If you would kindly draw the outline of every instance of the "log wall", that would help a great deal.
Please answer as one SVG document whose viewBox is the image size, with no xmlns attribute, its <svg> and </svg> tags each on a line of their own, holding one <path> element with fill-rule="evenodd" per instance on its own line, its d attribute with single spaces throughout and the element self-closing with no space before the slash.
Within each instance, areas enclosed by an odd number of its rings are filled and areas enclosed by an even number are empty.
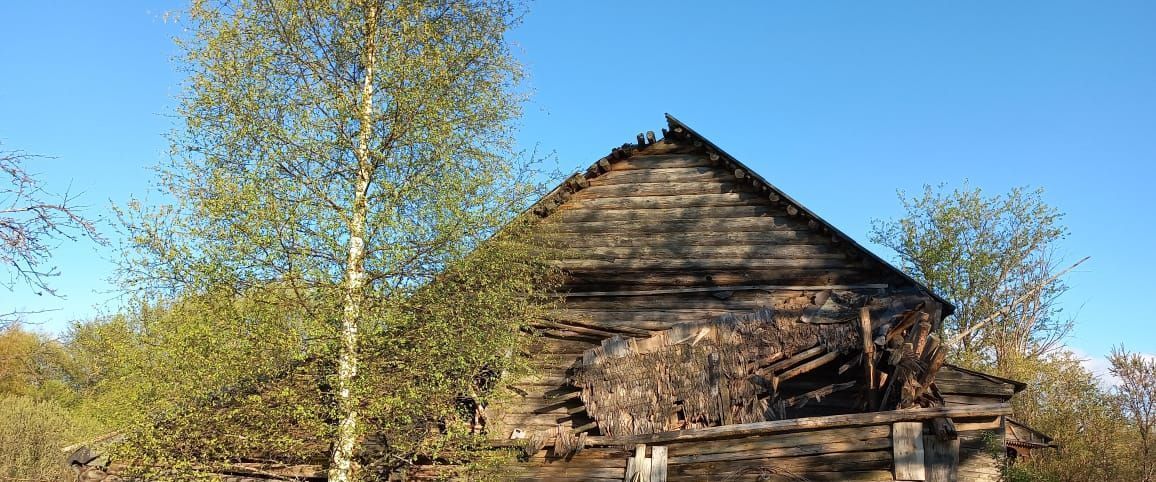
<svg viewBox="0 0 1156 482">
<path fill-rule="evenodd" d="M 576 179 L 574 192 L 558 197 L 541 224 L 538 241 L 567 275 L 562 305 L 536 331 L 527 353 L 535 372 L 511 384 L 507 401 L 491 408 L 488 432 L 500 439 L 548 434 L 558 429 L 597 438 L 598 431 L 568 379 L 584 353 L 612 336 L 645 337 L 680 324 L 766 308 L 789 310 L 826 289 L 858 289 L 897 299 L 896 305 L 871 316 L 883 320 L 924 300 L 938 323 L 941 306 L 928 297 L 898 302 L 914 285 L 771 190 L 702 147 L 685 141 L 662 141 L 640 149 L 629 158 L 599 162 L 584 179 Z M 660 458 L 665 461 L 661 480 L 788 480 L 801 473 L 811 480 L 896 480 L 895 449 L 891 422 L 830 429 L 822 428 L 712 440 L 669 441 L 587 448 L 570 460 L 546 447 L 511 475 L 521 480 L 649 480 Z M 929 430 L 919 430 L 920 462 L 929 461 L 922 480 L 970 480 L 999 471 L 994 460 L 974 446 L 981 433 L 1001 430 L 1000 417 L 975 418 L 958 418 L 959 437 L 946 442 Z M 964 408 L 1009 400 L 1008 387 L 985 380 L 978 389 L 969 387 L 970 377 L 953 372 L 940 389 L 949 405 Z M 860 394 L 849 389 L 791 409 L 787 417 L 850 416 L 863 408 Z M 790 380 L 782 392 L 803 394 L 836 381 L 854 379 L 858 371 L 835 371 L 850 358 Z"/>
<path fill-rule="evenodd" d="M 590 446 L 571 456 L 559 455 L 552 446 L 535 452 L 521 464 L 502 471 L 513 480 L 575 481 L 579 480 L 656 482 L 712 480 L 789 481 L 805 480 L 820 481 L 997 481 L 1000 469 L 986 444 L 1002 436 L 1003 416 L 1011 411 L 1007 403 L 981 406 L 908 410 L 797 419 L 622 437 L 590 437 Z M 445 475 L 435 467 L 424 467 L 408 474 L 419 481 Z M 959 433 L 946 436 L 935 433 L 936 419 L 950 419 Z"/>
<path fill-rule="evenodd" d="M 559 424 L 575 429 L 591 423 L 576 399 L 552 400 L 570 390 L 565 387 L 565 374 L 583 352 L 614 333 L 629 336 L 661 331 L 681 322 L 706 320 L 729 313 L 747 312 L 765 307 L 782 309 L 832 286 L 897 287 L 903 283 L 880 265 L 866 259 L 846 242 L 839 242 L 828 232 L 758 184 L 691 143 L 662 141 L 647 146 L 629 158 L 607 163 L 606 169 L 549 214 L 541 225 L 541 241 L 568 275 L 563 291 L 570 294 L 552 320 L 557 325 L 539 332 L 529 351 L 536 373 L 514 384 L 509 401 L 493 408 L 490 431 L 505 439 L 518 430 L 527 433 L 548 430 Z M 852 403 L 839 393 L 826 405 L 809 405 L 795 416 L 838 414 Z M 809 376 L 794 381 L 803 387 L 820 383 Z"/>
</svg>

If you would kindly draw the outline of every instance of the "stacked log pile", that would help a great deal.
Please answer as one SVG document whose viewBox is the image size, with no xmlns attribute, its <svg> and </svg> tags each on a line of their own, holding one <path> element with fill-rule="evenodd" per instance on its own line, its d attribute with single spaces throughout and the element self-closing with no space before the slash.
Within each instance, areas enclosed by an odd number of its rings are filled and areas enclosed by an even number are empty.
<svg viewBox="0 0 1156 482">
<path fill-rule="evenodd" d="M 874 390 L 882 388 L 883 392 L 878 401 L 872 396 L 869 408 L 873 410 L 942 406 L 943 399 L 934 385 L 935 377 L 946 360 L 946 349 L 933 329 L 931 314 L 924 310 L 922 304 L 914 309 L 908 310 L 891 320 L 872 330 L 876 335 L 871 344 L 865 344 L 863 359 L 865 368 L 864 375 L 868 388 L 874 396 Z M 869 308 L 864 307 L 861 312 L 861 326 L 865 331 L 871 324 Z M 876 367 L 889 368 L 885 372 Z"/>
</svg>

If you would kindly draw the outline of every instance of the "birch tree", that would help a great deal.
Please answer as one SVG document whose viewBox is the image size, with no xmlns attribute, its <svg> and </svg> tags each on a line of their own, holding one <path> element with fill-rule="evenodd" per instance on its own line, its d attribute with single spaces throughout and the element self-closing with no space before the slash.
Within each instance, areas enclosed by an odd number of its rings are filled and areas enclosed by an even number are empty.
<svg viewBox="0 0 1156 482">
<path fill-rule="evenodd" d="M 186 127 L 174 135 L 172 162 L 161 168 L 160 189 L 176 203 L 152 208 L 136 202 L 123 213 L 137 253 L 122 271 L 127 286 L 155 293 L 198 293 L 223 289 L 287 305 L 330 329 L 319 352 L 335 357 L 333 383 L 337 418 L 330 460 L 330 481 L 353 480 L 356 442 L 363 429 L 364 405 L 356 387 L 363 367 L 364 332 L 384 333 L 411 316 L 404 308 L 414 292 L 489 236 L 521 207 L 528 194 L 527 175 L 514 159 L 512 131 L 522 96 L 516 91 L 521 72 L 503 37 L 518 15 L 517 6 L 505 0 L 241 0 L 236 2 L 195 0 L 187 16 L 190 35 L 180 41 L 189 75 L 180 111 Z"/>
</svg>

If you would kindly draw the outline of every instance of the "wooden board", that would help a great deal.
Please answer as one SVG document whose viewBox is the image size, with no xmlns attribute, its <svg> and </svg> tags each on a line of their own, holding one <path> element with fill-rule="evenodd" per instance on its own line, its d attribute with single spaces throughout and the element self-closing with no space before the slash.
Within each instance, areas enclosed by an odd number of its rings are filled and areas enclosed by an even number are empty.
<svg viewBox="0 0 1156 482">
<path fill-rule="evenodd" d="M 574 222 L 615 221 L 645 220 L 652 219 L 715 219 L 757 217 L 774 215 L 783 216 L 787 215 L 785 210 L 771 206 L 755 205 L 748 206 L 694 207 L 642 210 L 619 209 L 613 210 L 563 210 L 552 216 L 544 223 L 542 230 L 546 232 L 554 231 L 555 225 Z"/>
<path fill-rule="evenodd" d="M 665 184 L 680 182 L 718 182 L 733 183 L 739 181 L 734 175 L 725 171 L 708 166 L 701 166 L 697 167 L 669 167 L 632 170 L 612 171 L 589 181 L 591 187 L 604 185 L 660 183 Z"/>
<path fill-rule="evenodd" d="M 946 440 L 942 440 L 934 435 L 925 435 L 923 439 L 925 452 L 924 459 L 927 482 L 959 482 L 958 472 L 960 449 L 960 442 L 958 438 Z"/>
<path fill-rule="evenodd" d="M 892 435 L 894 462 L 894 473 L 896 481 L 921 481 L 926 480 L 926 475 L 924 461 L 923 432 L 923 422 L 898 422 L 893 425 Z"/>
<path fill-rule="evenodd" d="M 700 154 L 678 154 L 648 155 L 644 154 L 634 156 L 630 158 L 611 163 L 611 170 L 616 171 L 646 169 L 669 168 L 708 167 L 714 165 L 707 157 Z"/>
</svg>

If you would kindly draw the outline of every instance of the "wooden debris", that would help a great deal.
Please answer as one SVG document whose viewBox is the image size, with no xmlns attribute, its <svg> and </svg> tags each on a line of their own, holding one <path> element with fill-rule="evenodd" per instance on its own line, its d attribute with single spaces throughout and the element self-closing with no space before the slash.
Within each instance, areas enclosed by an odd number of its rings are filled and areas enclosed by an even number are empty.
<svg viewBox="0 0 1156 482">
<path fill-rule="evenodd" d="M 839 356 L 839 353 L 833 352 L 829 352 L 820 357 L 795 367 L 775 376 L 775 386 L 778 386 L 778 383 L 808 372 L 833 361 Z"/>
<path fill-rule="evenodd" d="M 786 406 L 800 406 L 810 400 L 820 400 L 824 397 L 833 393 L 854 387 L 858 383 L 855 381 L 841 383 L 828 385 L 812 391 L 793 397 L 786 399 L 783 401 Z"/>
<path fill-rule="evenodd" d="M 727 315 L 708 322 L 683 323 L 644 339 L 628 339 L 617 336 L 602 340 L 600 346 L 586 351 L 570 379 L 572 384 L 582 390 L 581 398 L 588 413 L 604 435 L 640 434 L 682 428 L 757 422 L 784 415 L 781 410 L 769 410 L 766 394 L 774 391 L 775 373 L 791 379 L 830 362 L 859 346 L 858 329 L 849 324 L 806 324 L 797 322 L 797 316 L 788 311 L 781 315 L 770 309 L 763 309 L 744 315 Z"/>
</svg>

